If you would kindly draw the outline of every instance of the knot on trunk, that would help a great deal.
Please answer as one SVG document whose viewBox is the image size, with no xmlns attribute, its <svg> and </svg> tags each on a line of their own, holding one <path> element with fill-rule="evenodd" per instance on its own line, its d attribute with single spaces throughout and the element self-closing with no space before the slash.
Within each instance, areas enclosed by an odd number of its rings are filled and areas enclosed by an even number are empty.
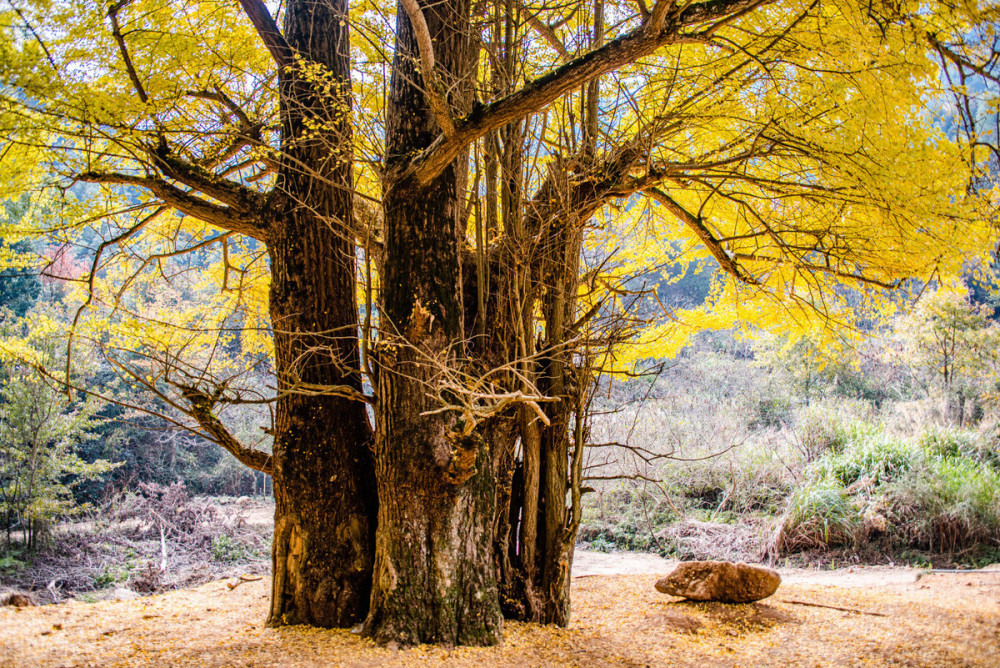
<svg viewBox="0 0 1000 668">
<path fill-rule="evenodd" d="M 395 587 L 398 580 L 397 573 L 391 561 L 387 556 L 383 556 L 377 563 L 377 572 L 376 576 L 379 589 L 384 593 L 391 592 Z"/>
<path fill-rule="evenodd" d="M 418 298 L 414 304 L 409 319 L 406 330 L 406 338 L 413 344 L 418 344 L 426 338 L 432 331 L 435 317 L 421 302 Z"/>
<path fill-rule="evenodd" d="M 484 442 L 481 436 L 475 432 L 466 434 L 461 431 L 447 430 L 447 439 L 452 446 L 452 451 L 444 471 L 444 478 L 447 483 L 454 486 L 461 486 L 477 472 L 476 461 L 479 448 Z"/>
</svg>

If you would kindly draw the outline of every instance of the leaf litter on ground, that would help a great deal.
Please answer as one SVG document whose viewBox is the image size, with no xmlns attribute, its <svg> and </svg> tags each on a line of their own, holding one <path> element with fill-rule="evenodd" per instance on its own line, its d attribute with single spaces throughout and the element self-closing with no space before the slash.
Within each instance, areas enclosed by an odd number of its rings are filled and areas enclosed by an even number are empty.
<svg viewBox="0 0 1000 668">
<path fill-rule="evenodd" d="M 270 629 L 263 626 L 270 593 L 270 578 L 243 581 L 237 589 L 229 579 L 131 601 L 75 602 L 34 608 L 0 609 L 0 667 L 47 665 L 74 666 L 483 666 L 841 666 L 845 665 L 996 666 L 1000 648 L 1000 572 L 979 572 L 957 577 L 931 574 L 920 579 L 879 578 L 852 584 L 851 577 L 865 575 L 843 571 L 836 577 L 785 583 L 774 597 L 754 604 L 695 603 L 659 594 L 653 588 L 655 574 L 603 575 L 574 579 L 573 620 L 567 629 L 507 622 L 502 645 L 485 648 L 421 646 L 411 648 L 383 647 L 345 630 L 327 630 L 304 626 Z"/>
</svg>

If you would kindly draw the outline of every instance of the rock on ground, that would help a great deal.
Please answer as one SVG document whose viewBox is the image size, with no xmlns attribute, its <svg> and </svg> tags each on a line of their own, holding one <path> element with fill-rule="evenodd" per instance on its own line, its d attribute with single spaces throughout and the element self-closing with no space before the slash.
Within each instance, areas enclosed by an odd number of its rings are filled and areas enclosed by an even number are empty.
<svg viewBox="0 0 1000 668">
<path fill-rule="evenodd" d="M 656 582 L 655 587 L 659 592 L 698 601 L 714 601 L 726 603 L 748 603 L 766 598 L 775 593 L 781 581 L 780 575 L 775 571 L 766 567 L 748 565 L 742 562 L 736 563 L 720 561 L 693 561 L 682 563 L 670 574 Z"/>
<path fill-rule="evenodd" d="M 19 607 L 30 607 L 36 605 L 30 594 L 27 594 L 19 592 L 8 592 L 6 593 L 0 594 L 0 605 Z"/>
<path fill-rule="evenodd" d="M 116 588 L 113 593 L 112 598 L 113 600 L 122 601 L 129 601 L 142 598 L 141 594 L 126 588 Z"/>
</svg>

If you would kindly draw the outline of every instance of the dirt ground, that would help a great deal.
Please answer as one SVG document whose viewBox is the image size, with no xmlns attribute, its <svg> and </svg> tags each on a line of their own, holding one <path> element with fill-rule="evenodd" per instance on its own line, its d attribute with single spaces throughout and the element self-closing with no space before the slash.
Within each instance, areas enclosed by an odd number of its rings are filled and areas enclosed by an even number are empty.
<svg viewBox="0 0 1000 668">
<path fill-rule="evenodd" d="M 784 582 L 774 597 L 752 605 L 695 604 L 657 593 L 652 584 L 673 565 L 652 555 L 579 553 L 574 569 L 573 622 L 567 629 L 508 622 L 502 644 L 493 648 L 380 647 L 348 631 L 299 627 L 268 629 L 262 627 L 270 590 L 267 578 L 229 589 L 224 581 L 136 600 L 0 609 L 0 663 L 1 667 L 44 666 L 492 666 L 887 666 L 1000 666 L 1000 572 L 919 575 L 911 569 L 858 568 L 835 571 L 783 571 Z"/>
</svg>

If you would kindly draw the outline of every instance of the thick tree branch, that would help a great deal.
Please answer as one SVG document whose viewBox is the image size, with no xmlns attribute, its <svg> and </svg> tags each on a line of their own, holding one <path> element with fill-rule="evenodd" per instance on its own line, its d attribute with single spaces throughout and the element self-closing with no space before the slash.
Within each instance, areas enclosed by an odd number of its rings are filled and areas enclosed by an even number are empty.
<svg viewBox="0 0 1000 668">
<path fill-rule="evenodd" d="M 400 0 L 412 26 L 420 54 L 420 66 L 425 96 L 429 107 L 445 137 L 450 137 L 454 135 L 455 129 L 444 88 L 435 70 L 435 56 L 430 32 L 421 8 L 417 0 Z"/>
<path fill-rule="evenodd" d="M 662 30 L 666 20 L 668 10 L 674 7 L 674 0 L 659 0 L 654 5 L 652 12 L 649 18 L 645 23 L 645 30 L 651 33 L 657 33 Z M 685 4 L 692 4 L 689 1 Z"/>
<path fill-rule="evenodd" d="M 137 187 L 147 190 L 168 205 L 182 213 L 193 217 L 223 229 L 266 241 L 266 226 L 258 212 L 242 212 L 229 207 L 211 203 L 194 194 L 185 191 L 161 179 L 116 173 L 87 172 L 77 176 L 77 180 L 84 182 Z"/>
<path fill-rule="evenodd" d="M 229 452 L 239 461 L 250 468 L 267 474 L 272 475 L 271 455 L 259 450 L 255 450 L 244 445 L 235 438 L 216 416 L 212 412 L 214 402 L 212 397 L 197 388 L 189 387 L 181 388 L 182 395 L 190 404 L 189 413 L 212 440 Z"/>
<path fill-rule="evenodd" d="M 240 0 L 240 4 L 261 38 L 265 46 L 280 69 L 294 66 L 294 52 L 284 38 L 268 9 L 262 0 Z"/>
<path fill-rule="evenodd" d="M 758 284 L 757 280 L 745 273 L 704 224 L 700 218 L 690 213 L 663 191 L 656 188 L 649 188 L 644 191 L 647 195 L 672 213 L 695 233 L 717 261 L 723 270 L 747 284 Z"/>
<path fill-rule="evenodd" d="M 169 151 L 165 144 L 161 143 L 158 148 L 150 152 L 156 167 L 169 178 L 180 182 L 230 207 L 241 214 L 248 215 L 262 210 L 265 203 L 265 195 L 219 176 L 211 171 L 181 159 Z"/>
<path fill-rule="evenodd" d="M 597 77 L 653 53 L 663 46 L 691 41 L 704 42 L 699 33 L 686 34 L 682 29 L 714 21 L 711 31 L 717 29 L 720 21 L 740 15 L 744 12 L 774 0 L 710 0 L 689 5 L 669 21 L 658 31 L 649 31 L 647 22 L 636 29 L 553 70 L 506 97 L 474 110 L 469 116 L 455 123 L 455 133 L 451 136 L 440 136 L 426 149 L 415 157 L 399 177 L 414 177 L 421 185 L 427 185 L 456 158 L 464 147 L 487 133 L 530 114 Z"/>
</svg>

